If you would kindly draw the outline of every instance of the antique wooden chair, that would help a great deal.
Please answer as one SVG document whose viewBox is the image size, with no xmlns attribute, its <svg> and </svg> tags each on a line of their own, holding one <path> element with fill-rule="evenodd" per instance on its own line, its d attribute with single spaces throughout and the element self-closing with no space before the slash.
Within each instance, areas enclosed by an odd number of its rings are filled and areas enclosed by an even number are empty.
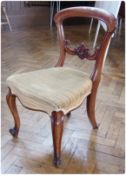
<svg viewBox="0 0 126 175">
<path fill-rule="evenodd" d="M 64 116 L 74 109 L 80 106 L 85 97 L 87 97 L 87 110 L 88 116 L 94 129 L 98 127 L 97 126 L 95 116 L 95 103 L 96 95 L 101 75 L 103 60 L 106 48 L 108 44 L 110 38 L 115 28 L 115 20 L 114 16 L 106 11 L 95 8 L 87 7 L 75 7 L 62 10 L 57 13 L 54 18 L 57 27 L 58 33 L 58 37 L 60 45 L 60 56 L 58 61 L 55 67 L 47 69 L 39 70 L 10 76 L 7 80 L 7 85 L 9 89 L 6 99 L 9 107 L 14 119 L 14 128 L 9 130 L 13 137 L 17 137 L 19 132 L 20 125 L 20 121 L 18 113 L 16 106 L 16 96 L 24 106 L 29 109 L 41 111 L 48 113 L 51 119 L 52 133 L 53 138 L 54 154 L 54 165 L 57 166 L 61 163 L 61 142 L 63 130 Z M 73 17 L 88 17 L 97 19 L 103 21 L 107 26 L 107 31 L 106 31 L 102 41 L 100 47 L 92 53 L 84 44 L 81 44 L 74 49 L 69 47 L 69 42 L 65 38 L 63 26 L 63 21 L 66 19 Z M 66 53 L 74 55 L 78 55 L 82 59 L 95 60 L 94 70 L 92 76 L 90 77 L 85 73 L 81 71 L 73 69 L 74 68 L 63 67 Z"/>
</svg>

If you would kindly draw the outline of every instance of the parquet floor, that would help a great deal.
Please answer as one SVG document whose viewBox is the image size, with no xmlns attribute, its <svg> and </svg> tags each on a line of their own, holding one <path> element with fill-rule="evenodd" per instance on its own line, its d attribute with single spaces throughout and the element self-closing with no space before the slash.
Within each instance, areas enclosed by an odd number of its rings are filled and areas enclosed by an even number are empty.
<svg viewBox="0 0 126 175">
<path fill-rule="evenodd" d="M 113 38 L 102 76 L 102 80 L 100 84 L 97 98 L 96 111 L 97 121 L 99 125 L 99 130 L 93 130 L 87 117 L 85 106 L 85 100 L 83 105 L 72 113 L 71 117 L 65 119 L 65 126 L 62 145 L 62 164 L 59 168 L 55 168 L 52 164 L 52 155 L 53 151 L 51 134 L 50 119 L 45 113 L 30 111 L 22 107 L 18 101 L 17 101 L 19 113 L 21 118 L 21 127 L 18 139 L 13 139 L 8 131 L 13 125 L 13 120 L 5 100 L 7 89 L 5 79 L 13 73 L 22 72 L 45 68 L 53 66 L 58 58 L 58 44 L 56 41 L 56 31 L 54 27 L 52 31 L 45 27 L 44 27 L 42 28 L 30 29 L 28 30 L 22 29 L 11 32 L 2 32 L 2 91 L 1 95 L 2 107 L 1 123 L 2 127 L 1 141 L 2 165 L 2 173 L 7 174 L 20 174 L 65 173 L 115 173 L 124 173 L 125 169 L 125 121 L 124 98 L 125 94 L 124 85 L 124 73 L 125 69 L 124 52 L 124 27 L 121 36 L 117 36 Z M 82 61 L 75 57 L 67 56 L 65 65 L 89 72 L 92 70 L 92 62 Z M 87 41 L 88 34 L 84 34 L 87 28 L 83 26 L 70 26 L 66 28 L 67 32 L 65 33 L 76 43 L 80 38 L 82 41 L 82 35 Z M 79 34 L 76 33 L 79 29 Z M 92 38 L 94 36 L 92 32 Z"/>
</svg>

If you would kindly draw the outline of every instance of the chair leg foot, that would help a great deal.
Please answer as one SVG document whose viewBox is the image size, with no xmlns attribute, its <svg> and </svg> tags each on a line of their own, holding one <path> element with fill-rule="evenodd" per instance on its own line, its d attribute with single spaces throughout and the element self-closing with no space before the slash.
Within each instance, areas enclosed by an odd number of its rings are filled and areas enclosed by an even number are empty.
<svg viewBox="0 0 126 175">
<path fill-rule="evenodd" d="M 18 136 L 19 129 L 18 131 L 18 129 L 14 127 L 15 128 L 9 129 L 10 134 L 14 137 L 17 138 Z"/>
<path fill-rule="evenodd" d="M 6 97 L 6 100 L 9 108 L 12 114 L 14 121 L 14 127 L 8 131 L 10 132 L 10 133 L 13 137 L 17 138 L 18 136 L 20 125 L 20 120 L 17 109 L 16 104 L 16 96 L 12 94 L 10 88 Z"/>
<path fill-rule="evenodd" d="M 56 111 L 52 112 L 51 120 L 52 132 L 53 141 L 54 153 L 54 158 L 53 163 L 57 168 L 61 163 L 61 143 L 63 131 L 63 128 L 64 116 L 63 112 L 59 111 L 61 112 L 54 112 Z"/>
<path fill-rule="evenodd" d="M 93 127 L 93 129 L 98 129 L 98 125 L 95 125 L 97 126 Z"/>
<path fill-rule="evenodd" d="M 61 158 L 56 156 L 54 156 L 53 164 L 57 167 L 59 167 L 61 163 Z"/>
</svg>

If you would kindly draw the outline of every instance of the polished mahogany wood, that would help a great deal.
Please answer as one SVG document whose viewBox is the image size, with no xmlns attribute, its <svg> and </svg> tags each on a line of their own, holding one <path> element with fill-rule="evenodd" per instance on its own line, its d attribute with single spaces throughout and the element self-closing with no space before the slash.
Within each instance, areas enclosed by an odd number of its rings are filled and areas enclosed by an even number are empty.
<svg viewBox="0 0 126 175">
<path fill-rule="evenodd" d="M 55 112 L 52 112 L 51 120 L 52 132 L 53 139 L 54 153 L 54 160 L 53 162 L 55 166 L 59 166 L 61 162 L 61 142 L 63 131 L 64 115 L 62 111 L 57 112 L 53 111 Z"/>
<path fill-rule="evenodd" d="M 6 100 L 10 110 L 14 119 L 14 122 L 15 124 L 13 128 L 9 130 L 10 134 L 14 137 L 17 138 L 18 136 L 19 131 L 20 127 L 20 120 L 17 109 L 16 104 L 16 96 L 12 94 L 10 88 L 8 88 L 8 93 L 6 97 Z"/>
</svg>

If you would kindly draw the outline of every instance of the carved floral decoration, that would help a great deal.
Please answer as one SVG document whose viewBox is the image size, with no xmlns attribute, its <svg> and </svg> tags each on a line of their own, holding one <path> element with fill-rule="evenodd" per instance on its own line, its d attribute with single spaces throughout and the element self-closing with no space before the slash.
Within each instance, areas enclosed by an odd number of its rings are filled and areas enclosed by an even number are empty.
<svg viewBox="0 0 126 175">
<path fill-rule="evenodd" d="M 70 43 L 70 41 L 69 40 L 65 40 L 65 48 L 66 52 L 73 55 L 77 55 L 79 58 L 83 60 L 84 59 L 92 60 L 96 60 L 97 54 L 99 50 L 99 48 L 98 48 L 94 50 L 89 49 L 86 45 L 87 44 L 82 43 L 78 45 L 78 46 L 73 49 L 69 47 Z"/>
</svg>

